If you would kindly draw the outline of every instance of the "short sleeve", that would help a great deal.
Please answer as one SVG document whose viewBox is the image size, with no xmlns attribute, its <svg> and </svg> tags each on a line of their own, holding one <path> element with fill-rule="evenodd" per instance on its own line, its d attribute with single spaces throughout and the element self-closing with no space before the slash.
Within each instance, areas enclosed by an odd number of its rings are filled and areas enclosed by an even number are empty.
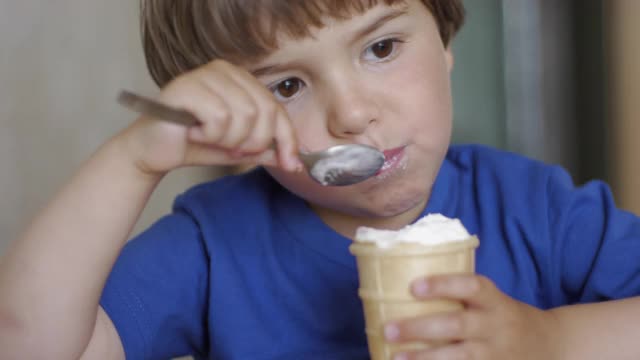
<svg viewBox="0 0 640 360">
<path fill-rule="evenodd" d="M 176 209 L 173 213 L 161 219 L 147 230 L 132 240 L 125 246 L 115 264 L 105 286 L 100 303 L 115 325 L 124 347 L 127 359 L 165 359 L 188 354 L 199 356 L 206 352 L 206 325 L 208 282 L 208 260 L 199 229 L 195 221 L 184 210 Z"/>
<path fill-rule="evenodd" d="M 549 219 L 554 235 L 555 253 L 553 265 L 561 279 L 560 285 L 570 303 L 582 303 L 617 299 L 640 295 L 640 219 L 635 215 L 616 207 L 611 191 L 607 185 L 599 181 L 592 181 L 580 187 L 574 187 L 571 178 L 563 170 L 555 169 L 549 180 L 548 186 L 550 201 Z"/>
</svg>

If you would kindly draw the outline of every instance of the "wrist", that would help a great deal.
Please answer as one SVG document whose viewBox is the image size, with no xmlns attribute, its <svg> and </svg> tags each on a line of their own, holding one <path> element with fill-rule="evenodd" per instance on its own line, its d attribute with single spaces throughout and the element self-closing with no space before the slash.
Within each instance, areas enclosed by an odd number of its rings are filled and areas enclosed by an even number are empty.
<svg viewBox="0 0 640 360">
<path fill-rule="evenodd" d="M 158 183 L 168 172 L 164 172 L 154 171 L 147 165 L 142 156 L 145 152 L 140 147 L 139 142 L 135 140 L 133 125 L 119 133 L 107 142 L 106 146 L 108 147 L 111 153 L 123 163 L 127 164 L 127 167 L 131 169 L 132 175 L 136 178 L 146 182 Z"/>
<path fill-rule="evenodd" d="M 109 141 L 109 146 L 113 148 L 113 152 L 130 166 L 135 173 L 135 176 L 144 180 L 158 182 L 169 172 L 167 171 L 159 171 L 154 169 L 148 165 L 145 159 L 145 149 L 137 134 L 140 130 L 137 122 L 135 122 L 115 136 Z"/>
</svg>

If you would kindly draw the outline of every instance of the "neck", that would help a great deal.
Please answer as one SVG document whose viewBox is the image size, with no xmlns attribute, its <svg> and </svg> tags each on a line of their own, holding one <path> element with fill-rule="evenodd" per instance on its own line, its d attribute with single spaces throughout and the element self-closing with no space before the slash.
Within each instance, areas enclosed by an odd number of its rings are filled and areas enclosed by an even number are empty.
<svg viewBox="0 0 640 360">
<path fill-rule="evenodd" d="M 355 238 L 356 229 L 361 226 L 391 230 L 397 230 L 411 223 L 420 216 L 426 205 L 426 200 L 418 205 L 402 213 L 396 215 L 383 217 L 359 216 L 352 215 L 321 207 L 310 204 L 311 209 L 317 214 L 324 223 L 340 234 L 352 240 Z"/>
</svg>

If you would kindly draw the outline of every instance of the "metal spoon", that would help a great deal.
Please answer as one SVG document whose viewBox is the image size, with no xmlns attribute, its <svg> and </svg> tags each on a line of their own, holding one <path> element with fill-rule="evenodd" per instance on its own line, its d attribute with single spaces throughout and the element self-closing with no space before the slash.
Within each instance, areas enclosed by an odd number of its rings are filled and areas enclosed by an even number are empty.
<svg viewBox="0 0 640 360">
<path fill-rule="evenodd" d="M 348 144 L 331 147 L 322 151 L 307 153 L 302 151 L 298 154 L 301 161 L 305 166 L 311 177 L 316 181 L 325 186 L 341 186 L 355 184 L 365 180 L 376 174 L 385 161 L 384 153 L 370 146 L 359 144 Z M 195 126 L 200 123 L 191 113 L 168 106 L 159 102 L 128 91 L 121 91 L 118 97 L 118 102 L 122 105 L 137 112 L 149 115 L 154 119 L 166 121 L 186 126 Z"/>
</svg>

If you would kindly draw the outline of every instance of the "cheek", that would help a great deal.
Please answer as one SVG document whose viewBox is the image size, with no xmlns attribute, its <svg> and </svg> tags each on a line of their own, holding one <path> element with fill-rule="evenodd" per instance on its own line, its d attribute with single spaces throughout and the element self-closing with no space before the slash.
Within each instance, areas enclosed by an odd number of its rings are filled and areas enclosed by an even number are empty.
<svg viewBox="0 0 640 360">
<path fill-rule="evenodd" d="M 396 79 L 392 86 L 396 91 L 400 91 L 403 95 L 410 99 L 411 103 L 415 104 L 427 112 L 439 110 L 444 111 L 450 111 L 451 99 L 450 79 L 445 59 L 445 53 L 431 54 L 426 50 L 424 54 L 417 54 L 414 56 L 408 56 L 402 64 L 395 70 L 396 74 L 391 78 Z"/>
<path fill-rule="evenodd" d="M 287 108 L 287 111 L 298 141 L 298 145 L 302 151 L 317 151 L 322 150 L 332 145 L 326 126 L 323 109 L 321 109 L 311 101 L 307 101 L 303 103 L 296 104 Z"/>
<path fill-rule="evenodd" d="M 408 125 L 407 130 L 411 136 L 416 136 L 434 145 L 448 144 L 452 126 L 452 105 L 449 74 L 444 59 L 444 55 L 440 53 L 440 56 L 425 62 L 409 61 L 399 69 L 396 77 L 397 83 L 393 84 L 394 89 L 402 89 L 396 96 L 404 118 Z"/>
</svg>

